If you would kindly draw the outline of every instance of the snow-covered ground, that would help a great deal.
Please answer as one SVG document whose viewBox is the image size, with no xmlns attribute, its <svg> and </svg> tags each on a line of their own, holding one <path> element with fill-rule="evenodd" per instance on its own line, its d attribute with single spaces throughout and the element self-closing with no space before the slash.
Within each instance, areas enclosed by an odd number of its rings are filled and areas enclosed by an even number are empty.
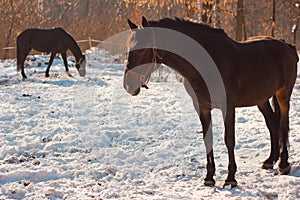
<svg viewBox="0 0 300 200">
<path fill-rule="evenodd" d="M 277 170 L 262 170 L 261 163 L 269 156 L 270 138 L 262 116 L 255 107 L 237 109 L 236 122 L 236 158 L 238 169 L 236 176 L 239 186 L 231 190 L 222 188 L 227 172 L 227 150 L 223 141 L 223 126 L 220 112 L 216 110 L 213 114 L 214 146 L 217 171 L 215 178 L 217 182 L 215 187 L 204 187 L 203 182 L 206 171 L 206 159 L 200 124 L 189 97 L 180 83 L 171 74 L 167 82 L 151 82 L 148 90 L 143 90 L 139 96 L 132 97 L 125 92 L 122 82 L 124 65 L 113 63 L 113 59 L 103 51 L 89 51 L 87 55 L 87 77 L 80 78 L 74 67 L 70 67 L 74 78 L 66 77 L 61 59 L 56 59 L 50 71 L 50 78 L 44 78 L 47 56 L 33 56 L 26 71 L 29 78 L 23 82 L 17 74 L 15 60 L 0 60 L 0 199 L 242 199 L 300 199 L 300 74 L 297 80 L 291 102 L 290 121 L 290 161 L 292 165 L 291 175 L 285 176 L 277 175 Z"/>
</svg>

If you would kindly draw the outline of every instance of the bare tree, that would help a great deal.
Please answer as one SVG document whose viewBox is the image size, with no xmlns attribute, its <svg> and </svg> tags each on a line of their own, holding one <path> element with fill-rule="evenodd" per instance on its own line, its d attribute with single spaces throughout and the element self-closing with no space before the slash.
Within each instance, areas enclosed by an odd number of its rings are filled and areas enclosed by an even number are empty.
<svg viewBox="0 0 300 200">
<path fill-rule="evenodd" d="M 238 0 L 237 2 L 237 6 L 236 27 L 236 35 L 235 39 L 238 41 L 246 40 L 247 37 L 246 32 L 245 18 L 244 9 L 244 0 Z"/>
<path fill-rule="evenodd" d="M 221 27 L 220 10 L 221 12 L 220 1 L 221 0 L 215 0 L 214 5 L 214 14 L 215 18 L 214 23 L 214 27 L 219 28 Z"/>
<path fill-rule="evenodd" d="M 300 18 L 300 2 L 296 3 L 295 2 L 295 6 L 298 10 L 298 15 L 295 19 L 294 22 L 295 20 L 295 22 L 292 28 L 293 40 L 293 45 L 296 46 L 297 40 L 297 32 L 299 24 Z"/>
<path fill-rule="evenodd" d="M 274 30 L 275 32 L 275 24 L 276 10 L 276 1 L 274 0 L 272 0 L 272 24 L 270 33 L 271 37 L 275 37 Z"/>
<path fill-rule="evenodd" d="M 299 21 L 299 8 L 295 8 L 295 3 L 299 3 L 299 0 L 270 0 L 266 1 L 256 0 L 168 0 L 161 1 L 149 0 L 99 0 L 95 1 L 89 0 L 84 1 L 80 0 L 36 0 L 32 1 L 18 0 L 0 0 L 0 7 L 1 12 L 0 23 L 0 33 L 2 36 L 0 39 L 0 58 L 15 58 L 15 51 L 11 50 L 3 50 L 4 47 L 15 46 L 16 35 L 25 29 L 34 27 L 45 28 L 62 27 L 70 33 L 77 40 L 81 40 L 91 38 L 99 40 L 104 40 L 117 33 L 127 30 L 127 26 L 126 19 L 129 18 L 138 23 L 141 21 L 141 16 L 144 15 L 150 20 L 155 20 L 166 17 L 187 17 L 194 19 L 201 20 L 218 28 L 223 28 L 230 37 L 234 37 L 240 40 L 244 40 L 248 34 L 252 36 L 257 35 L 270 35 L 270 19 L 272 7 L 272 2 L 276 2 L 276 29 L 274 29 L 274 34 L 278 38 L 282 38 L 289 42 L 299 40 L 296 34 Z M 87 43 L 80 43 L 80 47 L 84 50 L 90 47 Z M 291 29 L 293 25 L 293 34 L 291 34 Z M 248 29 L 246 33 L 246 25 Z"/>
<path fill-rule="evenodd" d="M 9 15 L 9 24 L 8 33 L 5 40 L 5 47 L 8 47 L 10 42 L 10 38 L 11 38 L 14 26 L 15 20 L 15 15 L 14 11 L 15 12 L 13 0 L 9 0 L 9 3 L 10 9 L 12 13 L 13 14 Z M 6 49 L 3 56 L 4 56 L 4 59 L 6 59 L 8 55 L 8 49 Z"/>
<path fill-rule="evenodd" d="M 213 6 L 214 3 L 213 0 L 203 0 L 202 2 L 201 19 L 202 22 L 208 24 L 212 24 L 212 20 Z"/>
<path fill-rule="evenodd" d="M 196 7 L 195 9 L 196 4 L 194 0 L 186 0 L 185 2 L 186 10 L 186 14 L 188 18 L 193 19 L 195 18 L 195 13 Z"/>
</svg>

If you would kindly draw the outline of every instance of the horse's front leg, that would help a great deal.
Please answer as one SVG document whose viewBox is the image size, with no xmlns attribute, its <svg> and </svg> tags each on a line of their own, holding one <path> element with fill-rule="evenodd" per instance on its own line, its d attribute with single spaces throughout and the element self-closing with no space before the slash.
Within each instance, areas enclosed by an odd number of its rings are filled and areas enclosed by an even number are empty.
<svg viewBox="0 0 300 200">
<path fill-rule="evenodd" d="M 47 77 L 51 76 L 49 74 L 50 68 L 53 62 L 54 58 L 56 54 L 57 53 L 52 52 L 50 58 L 47 69 L 46 68 L 45 76 Z"/>
<path fill-rule="evenodd" d="M 235 187 L 237 186 L 237 182 L 235 179 L 235 174 L 237 169 L 237 165 L 236 165 L 234 153 L 235 139 L 235 109 L 233 108 L 228 108 L 226 114 L 224 113 L 222 114 L 225 114 L 225 143 L 228 150 L 229 157 L 228 174 L 227 178 L 225 181 L 224 187 L 228 185 L 232 186 L 230 187 Z"/>
<path fill-rule="evenodd" d="M 211 110 L 202 109 L 198 109 L 201 111 L 198 113 L 200 116 L 200 120 L 202 125 L 203 131 L 203 136 L 206 150 L 207 158 L 207 164 L 206 169 L 207 167 L 207 173 L 204 184 L 207 186 L 214 186 L 215 182 L 214 178 L 213 177 L 215 173 L 215 167 L 213 151 L 213 136 L 212 131 L 211 114 Z"/>
<path fill-rule="evenodd" d="M 69 71 L 67 60 L 66 52 L 63 52 L 61 53 L 65 67 L 66 74 L 70 77 L 74 77 L 73 76 Z"/>
</svg>

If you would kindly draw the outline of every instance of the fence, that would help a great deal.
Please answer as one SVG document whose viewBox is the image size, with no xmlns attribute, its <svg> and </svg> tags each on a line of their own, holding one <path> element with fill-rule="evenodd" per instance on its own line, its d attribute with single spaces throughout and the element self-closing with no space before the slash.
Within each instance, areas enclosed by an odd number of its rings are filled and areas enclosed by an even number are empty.
<svg viewBox="0 0 300 200">
<path fill-rule="evenodd" d="M 88 39 L 82 40 L 77 40 L 76 42 L 82 47 L 81 43 L 88 43 L 88 46 L 84 45 L 84 50 L 89 49 L 87 48 L 91 49 L 92 47 L 99 46 L 99 48 L 105 49 L 114 55 L 119 53 L 117 52 L 123 52 L 125 47 L 124 48 L 124 43 L 123 45 L 117 42 L 113 41 L 109 42 L 110 41 L 103 41 L 91 38 L 90 36 Z M 3 47 L 2 50 L 7 51 L 14 50 L 17 48 L 15 47 Z M 13 55 L 9 53 L 7 53 L 1 58 L 0 59 L 6 59 L 11 56 Z"/>
<path fill-rule="evenodd" d="M 93 41 L 95 43 L 99 43 L 104 42 L 99 40 L 93 39 L 90 37 L 86 40 L 79 40 L 75 42 L 79 43 L 83 43 L 88 42 L 89 45 L 89 49 L 90 48 L 94 47 L 92 45 Z"/>
<path fill-rule="evenodd" d="M 16 48 L 17 47 L 5 47 L 1 49 L 5 50 L 12 50 Z"/>
</svg>

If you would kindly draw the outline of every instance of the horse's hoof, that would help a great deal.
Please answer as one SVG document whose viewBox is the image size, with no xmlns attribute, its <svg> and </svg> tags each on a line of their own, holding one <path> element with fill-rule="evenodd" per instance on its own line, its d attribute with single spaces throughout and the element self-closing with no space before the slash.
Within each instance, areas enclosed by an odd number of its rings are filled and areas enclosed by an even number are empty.
<svg viewBox="0 0 300 200">
<path fill-rule="evenodd" d="M 66 73 L 68 77 L 74 78 L 72 74 L 68 71 Z"/>
<path fill-rule="evenodd" d="M 231 189 L 235 187 L 237 187 L 237 181 L 233 180 L 235 181 L 225 181 L 225 185 L 224 183 L 223 188 L 227 188 Z"/>
<path fill-rule="evenodd" d="M 274 165 L 272 162 L 272 164 L 268 163 L 263 163 L 262 168 L 265 169 L 273 169 Z"/>
<path fill-rule="evenodd" d="M 204 185 L 206 186 L 213 187 L 215 185 L 215 181 L 213 180 L 205 180 Z"/>
<path fill-rule="evenodd" d="M 281 168 L 279 168 L 279 173 L 282 175 L 288 175 L 289 174 L 291 170 L 291 166 L 289 164 L 289 166 L 283 169 Z"/>
</svg>

